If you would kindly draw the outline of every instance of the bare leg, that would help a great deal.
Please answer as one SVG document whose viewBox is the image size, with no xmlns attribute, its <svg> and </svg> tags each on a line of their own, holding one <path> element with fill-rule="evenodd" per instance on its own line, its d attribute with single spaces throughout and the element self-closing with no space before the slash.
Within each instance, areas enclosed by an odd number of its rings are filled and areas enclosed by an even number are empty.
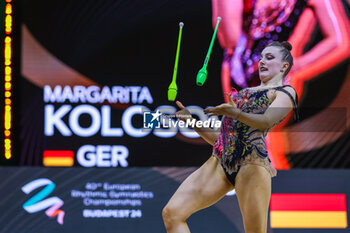
<svg viewBox="0 0 350 233">
<path fill-rule="evenodd" d="M 271 177 L 267 170 L 263 167 L 249 164 L 242 167 L 241 168 L 236 178 L 236 192 L 244 222 L 244 226 L 246 233 L 266 233 L 267 229 L 268 210 L 271 193 Z"/>
<path fill-rule="evenodd" d="M 163 219 L 168 233 L 189 233 L 190 231 L 186 223 L 187 218 L 192 214 L 199 210 L 203 209 L 212 205 L 222 198 L 226 193 L 233 189 L 233 185 L 229 182 L 224 173 L 223 169 L 218 161 L 215 157 L 210 157 L 201 167 L 190 175 L 180 186 L 163 210 Z"/>
</svg>

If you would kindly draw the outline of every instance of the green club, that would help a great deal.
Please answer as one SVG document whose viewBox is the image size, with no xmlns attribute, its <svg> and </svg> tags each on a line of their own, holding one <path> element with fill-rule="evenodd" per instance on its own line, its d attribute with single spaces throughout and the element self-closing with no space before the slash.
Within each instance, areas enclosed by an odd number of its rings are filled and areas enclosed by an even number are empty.
<svg viewBox="0 0 350 233">
<path fill-rule="evenodd" d="M 177 48 L 175 62 L 173 74 L 172 81 L 168 88 L 168 99 L 169 101 L 173 101 L 176 99 L 177 93 L 177 86 L 176 81 L 178 66 L 178 62 L 180 49 L 182 30 L 184 24 L 185 23 L 181 22 L 179 24 L 179 32 Z"/>
<path fill-rule="evenodd" d="M 196 83 L 198 86 L 202 86 L 206 80 L 207 78 L 207 67 L 211 53 L 212 48 L 215 40 L 216 34 L 219 24 L 221 20 L 221 17 L 218 17 L 217 20 L 216 28 L 215 28 L 214 32 L 209 48 L 208 52 L 205 59 L 203 67 L 200 69 L 197 75 Z"/>
</svg>

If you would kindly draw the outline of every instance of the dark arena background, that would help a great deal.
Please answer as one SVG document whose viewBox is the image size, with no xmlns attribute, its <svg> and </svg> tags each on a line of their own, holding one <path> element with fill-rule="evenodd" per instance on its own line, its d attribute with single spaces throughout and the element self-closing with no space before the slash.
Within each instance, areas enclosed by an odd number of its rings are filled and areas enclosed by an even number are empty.
<svg viewBox="0 0 350 233">
<path fill-rule="evenodd" d="M 3 0 L 0 5 L 1 27 L 1 131 L 0 186 L 1 202 L 0 233 L 94 232 L 143 233 L 166 232 L 162 219 L 162 209 L 183 180 L 211 156 L 212 148 L 194 130 L 174 125 L 169 127 L 145 128 L 146 114 L 159 111 L 164 114 L 174 114 L 178 109 L 175 102 L 168 101 L 167 92 L 173 73 L 180 22 L 184 22 L 177 76 L 178 98 L 198 120 L 209 120 L 203 109 L 224 103 L 227 90 L 254 86 L 258 84 L 257 67 L 261 49 L 273 40 L 290 42 L 293 46 L 294 66 L 285 80 L 296 89 L 299 99 L 300 121 L 295 121 L 291 115 L 269 133 L 266 141 L 270 159 L 279 172 L 273 179 L 267 233 L 320 233 L 349 232 L 350 169 L 350 65 L 350 2 L 345 0 L 162 0 L 96 0 Z M 231 191 L 218 203 L 189 217 L 188 223 L 192 232 L 217 232 L 244 233 L 243 222 L 235 191 Z M 196 76 L 204 61 L 214 31 L 217 16 L 223 17 L 213 48 L 208 66 L 208 78 L 203 86 L 196 86 Z M 242 7 L 234 7 L 239 2 Z"/>
</svg>

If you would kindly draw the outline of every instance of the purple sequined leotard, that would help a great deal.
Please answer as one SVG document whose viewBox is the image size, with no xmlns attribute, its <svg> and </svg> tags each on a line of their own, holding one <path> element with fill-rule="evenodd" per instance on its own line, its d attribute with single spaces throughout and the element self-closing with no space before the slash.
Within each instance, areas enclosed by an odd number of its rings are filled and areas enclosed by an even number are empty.
<svg viewBox="0 0 350 233">
<path fill-rule="evenodd" d="M 277 173 L 276 170 L 270 163 L 265 145 L 265 137 L 270 129 L 264 131 L 256 129 L 245 124 L 230 117 L 223 116 L 220 136 L 215 143 L 213 147 L 213 156 L 219 159 L 226 173 L 231 174 L 238 171 L 239 167 L 246 164 L 253 164 L 262 166 L 266 168 L 273 178 Z M 232 97 L 238 108 L 242 111 L 248 113 L 263 114 L 272 101 L 268 98 L 268 90 L 287 92 L 281 87 L 274 87 L 276 88 L 262 89 L 247 88 L 231 94 Z M 291 95 L 289 94 L 292 99 L 295 109 L 296 107 L 296 103 Z M 283 119 L 280 121 L 275 123 L 275 125 L 281 122 Z"/>
</svg>

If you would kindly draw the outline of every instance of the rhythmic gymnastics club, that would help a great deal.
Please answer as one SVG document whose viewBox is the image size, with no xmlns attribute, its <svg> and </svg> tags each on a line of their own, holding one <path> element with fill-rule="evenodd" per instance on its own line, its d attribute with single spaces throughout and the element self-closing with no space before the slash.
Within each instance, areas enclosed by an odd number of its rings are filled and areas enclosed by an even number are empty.
<svg viewBox="0 0 350 233">
<path fill-rule="evenodd" d="M 180 48 L 181 39 L 182 31 L 184 24 L 185 23 L 181 22 L 179 24 L 179 33 L 177 47 L 175 62 L 173 74 L 172 81 L 168 88 L 168 100 L 170 101 L 174 101 L 177 95 L 177 87 L 176 80 L 178 67 L 178 63 Z"/>
<path fill-rule="evenodd" d="M 217 20 L 216 28 L 215 28 L 214 32 L 209 48 L 208 52 L 205 59 L 203 67 L 200 69 L 197 75 L 196 83 L 198 86 L 202 86 L 206 80 L 207 78 L 207 67 L 209 60 L 211 52 L 215 39 L 216 34 L 219 24 L 221 20 L 221 17 L 218 17 Z"/>
</svg>

